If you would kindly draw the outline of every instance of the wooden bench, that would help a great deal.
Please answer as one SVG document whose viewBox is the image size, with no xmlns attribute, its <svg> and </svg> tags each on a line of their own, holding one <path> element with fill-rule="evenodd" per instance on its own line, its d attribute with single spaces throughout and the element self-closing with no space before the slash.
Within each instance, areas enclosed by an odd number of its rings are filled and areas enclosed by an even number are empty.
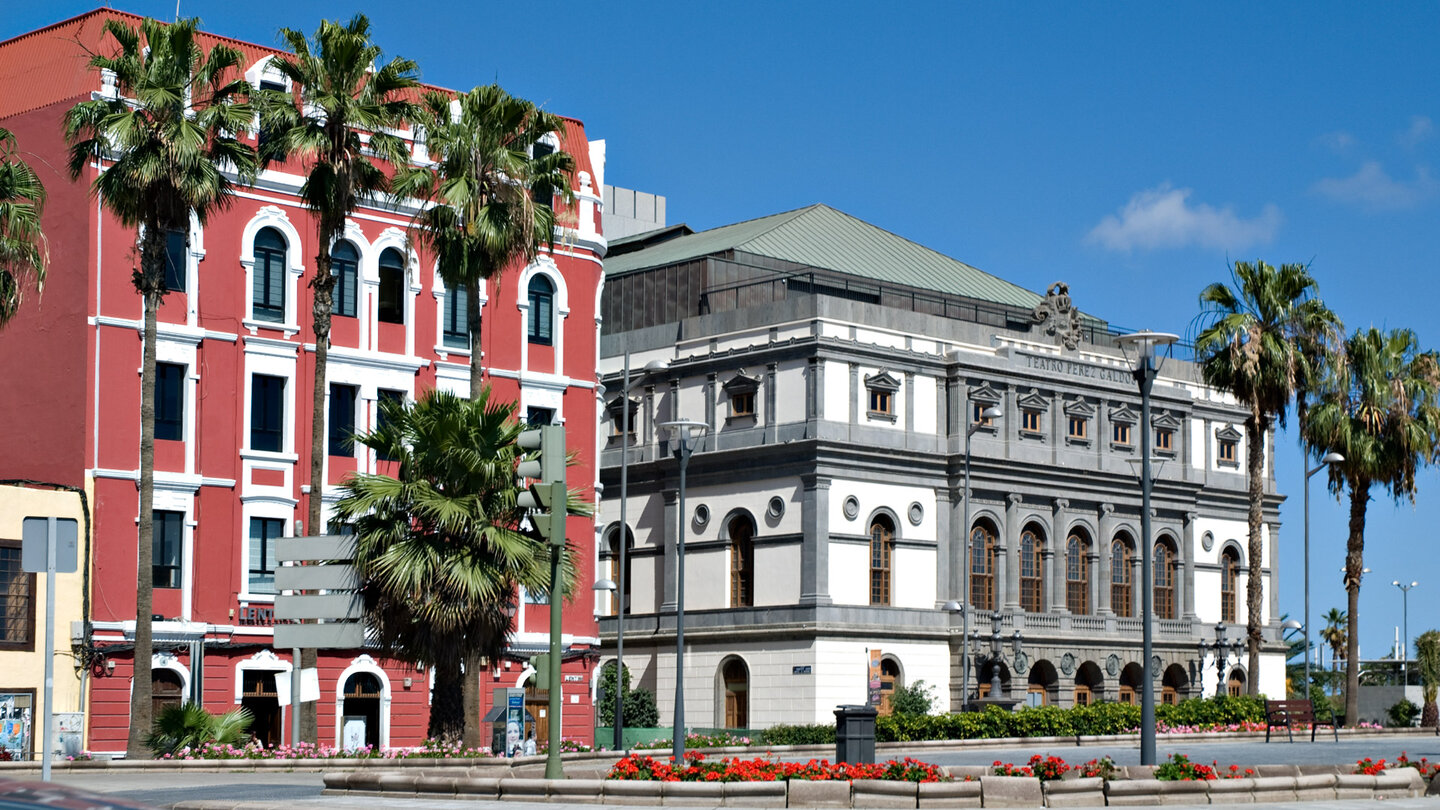
<svg viewBox="0 0 1440 810">
<path fill-rule="evenodd" d="M 1329 721 L 1319 719 L 1313 701 L 1305 699 L 1294 699 L 1290 700 L 1266 700 L 1266 720 L 1267 724 L 1266 743 L 1270 741 L 1271 729 L 1284 726 L 1289 736 L 1289 741 L 1293 743 L 1293 725 L 1299 723 L 1309 725 L 1311 732 L 1311 741 L 1314 742 L 1317 728 L 1323 725 L 1331 726 L 1337 744 L 1339 739 L 1334 711 L 1327 705 L 1325 709 L 1329 716 Z"/>
</svg>

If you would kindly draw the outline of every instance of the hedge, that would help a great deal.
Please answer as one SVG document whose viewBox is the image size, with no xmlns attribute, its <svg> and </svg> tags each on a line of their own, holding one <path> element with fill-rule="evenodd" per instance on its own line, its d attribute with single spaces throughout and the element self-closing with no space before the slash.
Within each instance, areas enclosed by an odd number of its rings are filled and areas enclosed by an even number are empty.
<svg viewBox="0 0 1440 810">
<path fill-rule="evenodd" d="M 992 705 L 978 712 L 931 715 L 894 715 L 877 718 L 876 739 L 883 742 L 958 739 L 1015 738 L 1048 736 L 1111 735 L 1133 732 L 1140 725 L 1140 706 L 1131 704 L 1100 703 L 1066 709 L 1050 706 L 1024 708 L 1011 712 Z M 1167 726 L 1216 727 L 1264 721 L 1264 696 L 1222 697 L 1188 699 L 1176 705 L 1156 705 L 1157 722 Z"/>
</svg>

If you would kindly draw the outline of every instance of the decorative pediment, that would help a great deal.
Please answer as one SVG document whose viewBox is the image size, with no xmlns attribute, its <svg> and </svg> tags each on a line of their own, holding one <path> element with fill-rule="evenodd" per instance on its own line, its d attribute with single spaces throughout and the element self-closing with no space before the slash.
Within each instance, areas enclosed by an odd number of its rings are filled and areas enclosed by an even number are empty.
<svg viewBox="0 0 1440 810">
<path fill-rule="evenodd" d="M 1169 430 L 1173 431 L 1178 430 L 1182 427 L 1183 423 L 1180 419 L 1173 415 L 1168 413 L 1164 413 L 1152 418 L 1152 423 L 1155 428 L 1162 430 Z"/>
<path fill-rule="evenodd" d="M 738 393 L 752 393 L 758 390 L 760 383 L 758 378 L 747 376 L 744 369 L 740 369 L 734 376 L 722 385 L 722 390 L 731 395 Z"/>
<path fill-rule="evenodd" d="M 987 383 L 969 389 L 968 396 L 971 401 L 989 404 L 998 404 L 1002 399 L 1001 395 L 997 392 Z"/>
<path fill-rule="evenodd" d="M 1109 412 L 1109 420 L 1114 423 L 1127 424 L 1135 424 L 1138 420 L 1138 415 L 1127 406 L 1122 405 L 1118 407 L 1112 408 Z"/>
<path fill-rule="evenodd" d="M 1021 409 L 1033 411 L 1047 411 L 1050 403 L 1050 399 L 1033 390 L 1028 393 L 1022 395 L 1017 398 L 1017 404 Z"/>
<path fill-rule="evenodd" d="M 1216 436 L 1220 441 L 1233 441 L 1237 442 L 1243 438 L 1243 434 L 1232 425 L 1227 425 L 1216 432 Z"/>
<path fill-rule="evenodd" d="M 606 404 L 606 411 L 610 418 L 618 424 L 621 420 L 622 416 L 621 408 L 624 407 L 624 403 L 628 402 L 631 426 L 634 426 L 634 417 L 640 404 L 640 399 L 632 397 L 628 398 L 618 395 L 608 400 Z"/>
<path fill-rule="evenodd" d="M 876 375 L 866 375 L 864 382 L 867 389 L 876 389 L 884 391 L 895 392 L 900 389 L 900 382 L 887 371 L 881 370 Z"/>
<path fill-rule="evenodd" d="M 1069 416 L 1081 417 L 1088 419 L 1093 417 L 1097 411 L 1094 405 L 1083 399 L 1078 399 L 1065 403 L 1064 408 L 1064 412 Z"/>
</svg>

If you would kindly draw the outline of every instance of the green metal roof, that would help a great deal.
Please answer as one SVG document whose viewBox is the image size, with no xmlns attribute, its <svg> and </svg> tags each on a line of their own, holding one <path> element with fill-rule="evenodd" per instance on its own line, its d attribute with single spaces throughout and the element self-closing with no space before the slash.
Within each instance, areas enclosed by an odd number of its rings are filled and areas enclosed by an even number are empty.
<svg viewBox="0 0 1440 810">
<path fill-rule="evenodd" d="M 676 238 L 653 246 L 605 260 L 605 272 L 612 276 L 685 261 L 732 250 L 746 252 L 877 281 L 908 286 L 1026 308 L 1035 306 L 1043 296 L 822 204 L 807 207 Z"/>
</svg>

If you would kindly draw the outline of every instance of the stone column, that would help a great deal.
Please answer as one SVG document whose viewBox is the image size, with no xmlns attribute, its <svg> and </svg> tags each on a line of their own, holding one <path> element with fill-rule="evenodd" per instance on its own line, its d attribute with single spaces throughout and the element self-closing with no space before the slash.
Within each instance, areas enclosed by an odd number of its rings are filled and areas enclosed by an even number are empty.
<svg viewBox="0 0 1440 810">
<path fill-rule="evenodd" d="M 1182 546 L 1180 550 L 1182 570 L 1176 578 L 1179 591 L 1177 595 L 1177 604 L 1181 611 L 1182 618 L 1193 621 L 1196 619 L 1195 608 L 1195 535 L 1198 513 L 1193 511 L 1184 513 L 1184 527 L 1182 537 Z"/>
<path fill-rule="evenodd" d="M 1115 607 L 1111 603 L 1112 558 L 1110 545 L 1114 535 L 1115 518 L 1114 513 L 1115 507 L 1113 503 L 1101 503 L 1099 509 L 1099 537 L 1095 543 L 1099 554 L 1098 576 L 1100 581 L 1099 599 L 1097 603 L 1097 615 L 1109 615 L 1115 613 Z"/>
<path fill-rule="evenodd" d="M 716 435 L 717 407 L 718 400 L 717 387 L 717 373 L 711 372 L 706 375 L 704 391 L 704 415 L 701 420 L 708 426 L 708 434 L 712 436 Z"/>
<path fill-rule="evenodd" d="M 855 363 L 849 363 L 849 385 L 848 424 L 854 425 L 859 423 L 858 415 L 862 407 L 860 396 L 859 366 Z"/>
<path fill-rule="evenodd" d="M 1269 625 L 1278 624 L 1280 614 L 1277 588 L 1274 581 L 1275 573 L 1278 569 L 1279 535 L 1279 523 L 1267 524 L 1269 531 L 1269 540 L 1266 559 L 1267 565 L 1252 565 L 1255 575 L 1264 577 L 1264 585 L 1268 593 L 1268 619 L 1262 624 Z M 1261 568 L 1268 568 L 1268 574 L 1263 572 Z"/>
<path fill-rule="evenodd" d="M 1019 567 L 1020 523 L 1020 509 L 1023 498 L 1020 494 L 1012 493 L 1007 495 L 1005 525 L 1004 530 L 1003 577 L 1004 589 L 1002 594 L 997 594 L 996 606 L 1003 606 L 1004 611 L 1013 613 L 1020 611 L 1019 596 Z M 997 587 L 1002 582 L 997 573 Z"/>
<path fill-rule="evenodd" d="M 767 364 L 764 388 L 764 409 L 765 439 L 767 443 L 772 444 L 778 440 L 778 426 L 776 420 L 776 398 L 777 364 L 772 362 Z"/>
<path fill-rule="evenodd" d="M 950 578 L 950 567 L 959 556 L 952 557 L 953 552 L 952 548 L 958 525 L 955 506 L 951 500 L 951 490 L 947 487 L 935 488 L 936 509 L 936 609 L 941 608 L 949 599 L 959 600 L 960 596 L 959 592 L 952 589 Z"/>
<path fill-rule="evenodd" d="M 663 594 L 659 612 L 674 612 L 677 604 L 677 575 L 676 544 L 679 530 L 678 489 L 668 489 L 663 492 L 664 509 L 663 554 Z"/>
<path fill-rule="evenodd" d="M 906 441 L 907 448 L 913 446 L 911 438 L 915 432 L 914 373 L 906 370 L 903 374 L 901 394 L 904 400 L 904 414 Z"/>
<path fill-rule="evenodd" d="M 800 604 L 805 605 L 824 605 L 832 603 L 828 590 L 829 512 L 829 491 L 831 480 L 827 477 L 812 475 L 802 476 L 802 546 Z"/>
<path fill-rule="evenodd" d="M 1067 608 L 1065 578 L 1066 543 L 1068 532 L 1068 514 L 1069 500 L 1062 498 L 1058 498 L 1053 501 L 1053 536 L 1047 547 L 1045 582 L 1047 612 L 1065 612 Z"/>
</svg>

